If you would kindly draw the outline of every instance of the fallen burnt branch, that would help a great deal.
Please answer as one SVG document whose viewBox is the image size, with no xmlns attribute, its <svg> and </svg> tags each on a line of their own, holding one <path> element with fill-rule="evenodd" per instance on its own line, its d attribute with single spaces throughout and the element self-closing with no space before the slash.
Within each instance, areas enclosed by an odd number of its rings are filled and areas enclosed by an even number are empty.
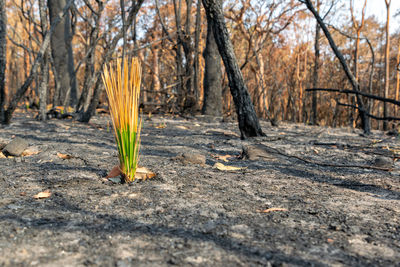
<svg viewBox="0 0 400 267">
<path fill-rule="evenodd" d="M 358 153 L 362 153 L 370 155 L 377 155 L 386 157 L 391 158 L 395 158 L 397 157 L 395 153 L 396 148 L 389 148 L 389 146 L 386 150 L 384 147 L 376 147 L 375 145 L 379 143 L 385 141 L 383 140 L 379 140 L 379 142 L 371 142 L 370 144 L 360 145 L 355 145 L 343 143 L 333 142 L 312 142 L 311 144 L 314 146 L 323 146 L 326 148 L 324 149 L 330 148 L 339 149 L 344 151 L 347 150 L 352 151 Z"/>
<path fill-rule="evenodd" d="M 342 89 L 326 88 L 309 88 L 305 90 L 307 91 L 305 92 L 320 91 L 335 92 L 347 94 L 354 94 L 363 96 L 369 98 L 377 100 L 384 102 L 392 103 L 392 104 L 400 106 L 400 101 L 399 101 L 392 99 L 386 98 L 371 94 L 359 91 L 350 90 L 346 89 L 340 90 Z"/>
<path fill-rule="evenodd" d="M 366 111 L 366 115 L 371 118 L 377 120 L 394 121 L 400 121 L 400 118 L 398 117 L 379 117 L 371 114 L 367 112 Z M 338 101 L 336 101 L 337 104 L 341 106 L 351 107 L 352 108 L 360 110 L 361 109 L 357 106 L 349 104 L 342 103 Z"/>
<path fill-rule="evenodd" d="M 349 168 L 353 168 L 370 169 L 384 171 L 392 171 L 393 169 L 394 168 L 389 168 L 373 166 L 368 165 L 348 164 L 331 164 L 322 162 L 318 162 L 310 160 L 294 155 L 290 155 L 283 152 L 275 148 L 268 146 L 264 144 L 257 144 L 263 146 L 269 150 L 268 152 L 272 152 L 289 158 L 293 158 L 302 161 L 306 163 L 311 164 L 317 165 L 325 167 Z M 262 157 L 264 156 L 260 155 L 258 156 Z"/>
</svg>

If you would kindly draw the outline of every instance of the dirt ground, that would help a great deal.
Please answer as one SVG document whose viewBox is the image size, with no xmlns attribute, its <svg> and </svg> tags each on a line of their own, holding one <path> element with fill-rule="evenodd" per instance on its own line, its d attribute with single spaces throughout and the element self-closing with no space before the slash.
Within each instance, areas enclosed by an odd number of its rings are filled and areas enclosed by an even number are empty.
<svg viewBox="0 0 400 267">
<path fill-rule="evenodd" d="M 18 113 L 10 126 L 0 128 L 0 143 L 8 143 L 15 137 L 22 137 L 29 142 L 30 147 L 41 152 L 30 156 L 0 159 L 0 266 L 164 266 L 168 265 L 199 266 L 400 266 L 400 164 L 392 161 L 400 150 L 400 139 L 377 131 L 371 136 L 363 137 L 360 131 L 345 128 L 335 129 L 282 123 L 279 127 L 271 127 L 269 123 L 261 122 L 267 136 L 244 141 L 240 140 L 236 122 L 200 117 L 188 119 L 156 116 L 144 121 L 140 163 L 158 174 L 156 178 L 136 182 L 131 185 L 114 183 L 105 179 L 107 173 L 117 162 L 117 153 L 108 115 L 94 117 L 89 125 L 66 120 L 51 120 L 46 123 L 35 121 L 30 115 Z M 242 147 L 255 144 L 264 145 L 265 153 L 255 160 L 241 159 Z M 206 157 L 205 165 L 177 159 L 181 153 L 198 153 Z M 212 167 L 217 161 L 228 166 L 245 167 L 236 171 L 222 171 Z M 48 190 L 53 194 L 48 199 L 34 199 L 33 195 Z M 361 166 L 377 167 L 390 170 L 367 169 Z M 230 155 L 225 162 L 217 156 Z M 68 155 L 64 160 L 57 153 Z M 335 167 L 326 164 L 347 166 Z"/>
</svg>

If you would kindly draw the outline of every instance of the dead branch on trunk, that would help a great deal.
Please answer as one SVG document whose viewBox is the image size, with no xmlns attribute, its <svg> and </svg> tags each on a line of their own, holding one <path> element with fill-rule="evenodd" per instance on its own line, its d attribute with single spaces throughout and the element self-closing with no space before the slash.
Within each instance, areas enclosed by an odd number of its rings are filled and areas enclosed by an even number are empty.
<svg viewBox="0 0 400 267">
<path fill-rule="evenodd" d="M 331 88 L 310 88 L 306 89 L 307 92 L 318 91 L 336 92 L 340 93 L 349 94 L 354 94 L 364 96 L 364 97 L 373 99 L 378 100 L 383 102 L 392 103 L 392 104 L 400 106 L 400 101 L 394 100 L 395 99 L 386 98 L 371 94 L 359 91 L 357 91 L 345 89 L 344 90 Z"/>
<path fill-rule="evenodd" d="M 297 0 L 306 5 L 309 10 L 314 16 L 324 33 L 329 43 L 332 50 L 339 61 L 352 87 L 354 92 L 360 92 L 360 87 L 358 82 L 355 77 L 351 72 L 342 53 L 339 50 L 331 34 L 330 33 L 328 28 L 319 14 L 315 8 L 311 0 Z M 370 132 L 370 122 L 368 116 L 363 112 L 367 112 L 364 107 L 364 103 L 360 96 L 360 94 L 356 94 L 357 103 L 360 107 L 359 111 L 360 113 L 361 122 L 364 133 L 369 134 Z"/>
<path fill-rule="evenodd" d="M 400 118 L 396 117 L 387 116 L 383 117 L 379 117 L 371 114 L 367 112 L 366 111 L 366 115 L 371 118 L 376 120 L 387 121 L 400 121 Z M 350 108 L 359 109 L 359 107 L 354 105 L 342 103 L 338 101 L 336 101 L 337 104 L 341 106 L 350 107 Z"/>
</svg>

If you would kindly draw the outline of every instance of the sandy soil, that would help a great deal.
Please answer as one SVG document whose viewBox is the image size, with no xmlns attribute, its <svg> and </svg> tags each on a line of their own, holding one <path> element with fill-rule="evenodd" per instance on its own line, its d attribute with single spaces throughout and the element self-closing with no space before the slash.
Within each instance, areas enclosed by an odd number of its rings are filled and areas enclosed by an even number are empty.
<svg viewBox="0 0 400 267">
<path fill-rule="evenodd" d="M 0 159 L 0 266 L 163 266 L 167 265 L 196 266 L 325 266 L 399 266 L 400 258 L 400 168 L 396 161 L 391 166 L 384 164 L 396 158 L 400 145 L 399 139 L 376 132 L 371 136 L 363 138 L 358 130 L 325 128 L 286 124 L 273 128 L 267 122 L 262 123 L 266 137 L 242 141 L 238 137 L 236 122 L 226 122 L 200 117 L 189 119 L 162 117 L 147 118 L 144 123 L 142 142 L 141 164 L 158 173 L 156 178 L 131 184 L 117 184 L 103 178 L 117 162 L 117 152 L 107 116 L 96 116 L 89 125 L 66 120 L 52 120 L 46 123 L 37 122 L 26 114 L 16 114 L 12 124 L 0 129 L 0 143 L 7 143 L 15 137 L 25 138 L 32 148 L 41 152 L 30 156 Z M 255 144 L 264 145 L 265 153 L 256 160 L 241 159 L 242 147 Z M 175 157 L 190 152 L 206 156 L 206 164 L 195 164 Z M 332 167 L 314 164 L 309 161 L 323 164 L 372 166 L 392 169 L 387 171 L 355 167 Z M 217 162 L 245 169 L 235 171 L 222 171 L 212 167 Z M 34 199 L 33 195 L 46 190 L 53 194 L 45 199 Z M 231 155 L 226 163 L 217 155 Z M 57 153 L 69 155 L 68 159 L 61 158 Z M 269 208 L 280 208 L 285 210 L 274 211 Z"/>
</svg>

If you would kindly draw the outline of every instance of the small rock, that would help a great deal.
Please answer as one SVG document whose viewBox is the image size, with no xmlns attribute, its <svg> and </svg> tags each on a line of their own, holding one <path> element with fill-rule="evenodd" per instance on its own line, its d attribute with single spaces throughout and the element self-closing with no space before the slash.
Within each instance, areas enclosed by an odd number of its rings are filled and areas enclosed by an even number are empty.
<svg viewBox="0 0 400 267">
<path fill-rule="evenodd" d="M 268 147 L 264 146 L 261 144 L 257 144 L 255 145 L 251 145 L 243 146 L 242 151 L 242 157 L 243 159 L 256 160 L 260 159 L 269 160 L 274 159 L 274 156 L 268 151 Z"/>
<path fill-rule="evenodd" d="M 383 168 L 387 167 L 389 168 L 393 166 L 393 160 L 387 157 L 379 156 L 377 156 L 374 161 L 373 164 L 374 166 L 379 167 L 383 167 Z"/>
<path fill-rule="evenodd" d="M 202 232 L 205 233 L 212 233 L 212 232 L 217 226 L 216 222 L 213 220 L 209 220 L 209 221 L 202 225 Z"/>
<path fill-rule="evenodd" d="M 116 177 L 112 178 L 108 178 L 108 180 L 116 184 L 118 184 L 122 183 L 122 179 L 119 177 Z"/>
<path fill-rule="evenodd" d="M 16 156 L 20 156 L 28 146 L 28 142 L 21 138 L 17 137 L 4 147 L 2 151 L 5 155 Z"/>
<path fill-rule="evenodd" d="M 360 228 L 358 226 L 352 225 L 353 226 L 349 226 L 349 232 L 353 234 L 357 234 L 360 233 Z"/>
<path fill-rule="evenodd" d="M 6 145 L 6 143 L 0 143 L 0 151 L 2 151 Z"/>
<path fill-rule="evenodd" d="M 318 210 L 314 209 L 310 209 L 307 211 L 310 215 L 314 215 L 318 214 Z"/>
<path fill-rule="evenodd" d="M 181 161 L 186 164 L 188 163 L 195 164 L 205 165 L 206 161 L 206 157 L 204 155 L 196 153 L 184 153 L 182 154 L 175 159 L 177 159 Z"/>
<path fill-rule="evenodd" d="M 330 230 L 339 231 L 341 231 L 343 229 L 341 225 L 339 223 L 335 222 L 334 222 L 330 224 L 329 227 Z"/>
</svg>

